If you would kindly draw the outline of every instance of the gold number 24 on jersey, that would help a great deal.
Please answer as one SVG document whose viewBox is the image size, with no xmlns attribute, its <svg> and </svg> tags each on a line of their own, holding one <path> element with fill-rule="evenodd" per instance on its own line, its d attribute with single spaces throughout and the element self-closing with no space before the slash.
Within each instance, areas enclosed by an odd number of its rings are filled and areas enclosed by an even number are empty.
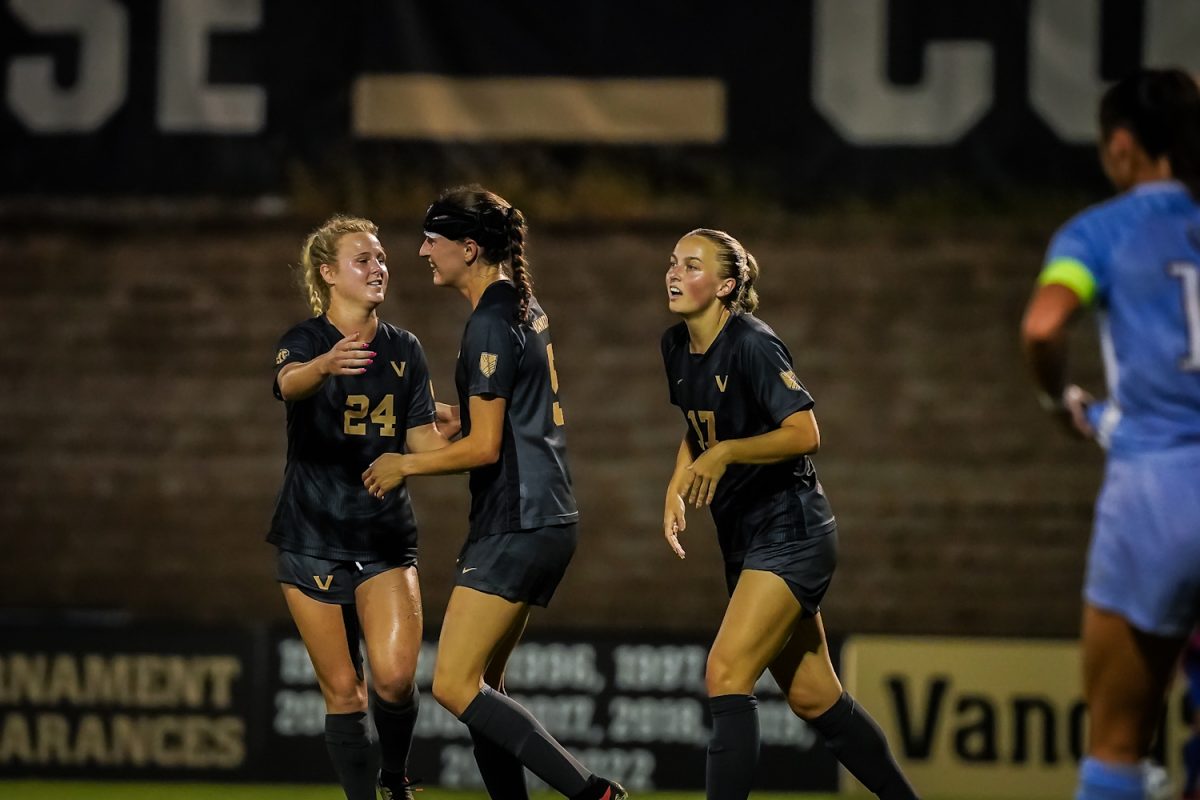
<svg viewBox="0 0 1200 800">
<path fill-rule="evenodd" d="M 379 435 L 394 438 L 396 430 L 396 417 L 394 411 L 394 395 L 389 393 L 371 410 L 370 399 L 365 395 L 347 395 L 343 423 L 343 432 L 348 435 L 367 435 L 367 423 L 363 420 L 369 416 L 370 421 L 380 426 Z"/>
</svg>

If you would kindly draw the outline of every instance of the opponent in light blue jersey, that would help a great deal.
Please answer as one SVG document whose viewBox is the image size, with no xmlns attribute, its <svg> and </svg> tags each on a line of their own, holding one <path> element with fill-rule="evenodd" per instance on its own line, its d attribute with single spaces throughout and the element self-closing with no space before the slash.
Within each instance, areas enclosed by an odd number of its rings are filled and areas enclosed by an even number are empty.
<svg viewBox="0 0 1200 800">
<path fill-rule="evenodd" d="M 1183 183 L 1169 180 L 1143 182 L 1113 200 L 1083 212 L 1061 228 L 1052 241 L 1039 283 L 1065 285 L 1076 294 L 1081 304 L 1097 309 L 1108 383 L 1108 398 L 1087 407 L 1087 419 L 1103 445 L 1115 453 L 1145 452 L 1183 444 L 1200 444 L 1200 207 Z"/>
<path fill-rule="evenodd" d="M 1108 451 L 1105 479 L 1097 504 L 1086 574 L 1083 631 L 1084 691 L 1089 710 L 1088 755 L 1081 766 L 1077 800 L 1145 800 L 1149 791 L 1141 762 L 1147 756 L 1163 699 L 1183 643 L 1200 615 L 1200 204 L 1200 90 L 1190 76 L 1178 70 L 1145 70 L 1110 87 L 1100 104 L 1101 165 L 1121 196 L 1072 218 L 1054 237 L 1021 330 L 1026 354 L 1046 407 L 1075 435 L 1098 439 Z M 1094 309 L 1099 318 L 1109 395 L 1100 403 L 1066 380 L 1066 332 L 1080 309 Z"/>
</svg>

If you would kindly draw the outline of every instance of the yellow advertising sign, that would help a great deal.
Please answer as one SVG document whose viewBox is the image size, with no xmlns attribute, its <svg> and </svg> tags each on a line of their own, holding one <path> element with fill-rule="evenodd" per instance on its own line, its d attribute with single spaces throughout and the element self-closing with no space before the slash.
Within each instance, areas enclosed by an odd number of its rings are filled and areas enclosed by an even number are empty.
<svg viewBox="0 0 1200 800">
<path fill-rule="evenodd" d="M 1079 647 L 1076 641 L 879 637 L 851 637 L 843 648 L 842 673 L 847 690 L 878 720 L 907 776 L 922 794 L 977 798 L 1044 798 L 1073 796 L 1077 767 L 1086 740 L 1086 714 L 1081 692 Z M 1181 710 L 1183 681 L 1177 681 L 1160 734 L 1161 749 L 1171 773 L 1178 774 L 1179 749 L 1187 734 Z M 849 775 L 844 776 L 843 793 L 862 796 L 870 794 Z"/>
</svg>

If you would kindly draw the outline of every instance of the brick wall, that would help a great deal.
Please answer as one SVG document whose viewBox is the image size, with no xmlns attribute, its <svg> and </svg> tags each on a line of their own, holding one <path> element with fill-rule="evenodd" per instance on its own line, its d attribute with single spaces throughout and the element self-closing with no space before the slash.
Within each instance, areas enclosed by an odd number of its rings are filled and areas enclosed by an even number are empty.
<svg viewBox="0 0 1200 800">
<path fill-rule="evenodd" d="M 284 460 L 283 407 L 270 396 L 272 357 L 277 336 L 306 313 L 284 265 L 293 262 L 305 223 L 190 227 L 177 224 L 7 226 L 0 234 L 6 267 L 0 290 L 0 361 L 6 390 L 0 395 L 0 517 L 5 608 L 116 608 L 147 616 L 215 620 L 282 618 L 286 613 L 273 578 L 272 549 L 262 541 Z M 1070 635 L 1076 630 L 1083 554 L 1102 458 L 1094 448 L 1068 441 L 1038 412 L 1018 354 L 1016 326 L 1053 219 L 1043 225 L 997 224 L 980 231 L 865 219 L 836 226 L 797 225 L 742 234 L 762 265 L 760 314 L 792 346 L 798 374 L 815 396 L 824 445 L 816 463 L 841 524 L 841 564 L 825 606 L 828 627 L 838 631 Z M 543 304 L 550 314 L 582 518 L 580 550 L 553 606 L 537 625 L 714 630 L 726 601 L 712 528 L 703 515 L 692 514 L 685 563 L 674 558 L 659 535 L 663 488 L 683 426 L 677 411 L 668 405 L 657 344 L 662 329 L 674 321 L 665 309 L 661 275 L 678 231 L 536 231 L 530 252 Z M 422 338 L 441 397 L 453 397 L 452 366 L 468 306 L 459 296 L 431 286 L 414 237 L 395 224 L 382 232 L 391 256 L 392 286 L 382 315 Z M 428 620 L 436 621 L 448 597 L 453 561 L 465 533 L 466 481 L 459 476 L 413 480 L 422 533 L 422 574 Z M 1093 335 L 1081 334 L 1081 371 L 1098 388 Z"/>
</svg>

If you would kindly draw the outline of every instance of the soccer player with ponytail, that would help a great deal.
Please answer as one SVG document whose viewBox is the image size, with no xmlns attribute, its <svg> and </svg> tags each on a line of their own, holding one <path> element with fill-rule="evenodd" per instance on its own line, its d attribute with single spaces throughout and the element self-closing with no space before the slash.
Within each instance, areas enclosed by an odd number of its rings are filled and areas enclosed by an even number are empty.
<svg viewBox="0 0 1200 800">
<path fill-rule="evenodd" d="M 1144 69 L 1109 87 L 1099 105 L 1100 164 L 1120 195 L 1074 216 L 1053 238 L 1021 327 L 1022 344 L 1043 406 L 1075 437 L 1094 439 L 1108 451 L 1104 482 L 1097 500 L 1085 578 L 1082 635 L 1084 692 L 1089 714 L 1087 754 L 1080 771 L 1076 800 L 1140 800 L 1146 796 L 1144 760 L 1151 746 L 1166 691 L 1186 639 L 1200 616 L 1200 109 L 1200 92 L 1193 78 L 1179 69 Z M 1068 380 L 1066 368 L 1070 325 L 1088 308 L 1098 312 L 1109 397 L 1098 402 Z"/>
<path fill-rule="evenodd" d="M 280 340 L 275 359 L 275 396 L 287 404 L 287 465 L 267 540 L 278 546 L 277 573 L 287 604 L 309 654 L 326 704 L 325 741 L 347 800 L 375 800 L 377 780 L 384 798 L 412 798 L 405 772 L 417 713 L 418 695 L 414 678 L 422 634 L 422 612 L 417 571 L 417 525 L 407 490 L 379 501 L 361 486 L 360 472 L 382 453 L 430 451 L 448 444 L 437 428 L 427 366 L 420 343 L 411 333 L 380 320 L 377 311 L 387 292 L 389 273 L 375 224 L 365 219 L 335 215 L 311 233 L 302 245 L 300 274 L 312 317 L 292 327 Z M 360 650 L 360 636 L 366 643 L 374 697 L 370 706 L 378 743 L 371 737 L 367 687 Z"/>
<path fill-rule="evenodd" d="M 524 773 L 526 767 L 563 795 L 578 800 L 620 800 L 627 795 L 617 783 L 596 776 L 573 758 L 526 709 L 505 695 L 503 683 L 505 667 L 526 626 L 532 605 L 547 606 L 575 551 L 578 514 L 566 459 L 564 425 L 548 317 L 533 295 L 531 274 L 525 255 L 527 227 L 523 214 L 500 196 L 475 186 L 446 191 L 427 211 L 420 255 L 428 259 L 435 284 L 458 290 L 473 307 L 461 343 L 456 372 L 461 438 L 438 452 L 382 455 L 362 476 L 368 490 L 381 499 L 411 476 L 470 471 L 470 531 L 458 561 L 459 570 L 442 627 L 433 682 L 434 698 L 469 727 L 479 768 L 490 796 L 502 800 L 526 800 Z"/>
<path fill-rule="evenodd" d="M 756 318 L 758 263 L 739 241 L 723 231 L 697 228 L 677 242 L 666 273 L 667 306 L 683 320 L 665 332 L 661 343 L 671 402 L 682 410 L 686 427 L 666 494 L 662 534 L 681 559 L 687 506 L 711 508 L 725 565 L 730 602 L 708 658 L 706 680 L 713 725 L 708 752 L 706 783 L 708 800 L 746 800 L 752 788 L 759 751 L 759 730 L 754 685 L 769 668 L 793 712 L 821 734 L 841 764 L 883 800 L 910 800 L 917 796 L 895 763 L 883 734 L 872 718 L 843 690 L 830 659 L 819 604 L 830 583 L 836 563 L 837 526 L 809 455 L 818 450 L 820 438 L 810 395 L 795 375 L 789 350 L 768 325 Z"/>
</svg>

